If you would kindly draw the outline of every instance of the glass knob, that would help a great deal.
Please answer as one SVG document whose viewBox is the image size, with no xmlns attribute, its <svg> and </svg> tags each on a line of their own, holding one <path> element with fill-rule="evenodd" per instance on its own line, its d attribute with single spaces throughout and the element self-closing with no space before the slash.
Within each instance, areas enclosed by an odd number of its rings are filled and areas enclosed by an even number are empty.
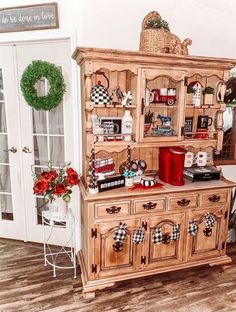
<svg viewBox="0 0 236 312">
<path fill-rule="evenodd" d="M 24 146 L 22 150 L 24 153 L 32 153 L 32 150 L 31 152 L 29 148 L 30 147 Z"/>
</svg>

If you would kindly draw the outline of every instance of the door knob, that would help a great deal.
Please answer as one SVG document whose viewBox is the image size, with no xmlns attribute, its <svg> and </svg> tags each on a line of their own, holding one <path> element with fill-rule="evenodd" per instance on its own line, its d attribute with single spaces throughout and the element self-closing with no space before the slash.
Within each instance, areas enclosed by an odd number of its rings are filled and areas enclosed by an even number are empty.
<svg viewBox="0 0 236 312">
<path fill-rule="evenodd" d="M 11 151 L 9 152 L 16 153 L 17 152 L 17 148 L 14 146 L 13 145 L 10 149 L 6 150 L 4 150 L 4 152 L 8 152 Z"/>
<path fill-rule="evenodd" d="M 32 150 L 31 152 L 29 148 L 30 147 L 24 146 L 22 150 L 24 153 L 32 153 Z"/>
</svg>

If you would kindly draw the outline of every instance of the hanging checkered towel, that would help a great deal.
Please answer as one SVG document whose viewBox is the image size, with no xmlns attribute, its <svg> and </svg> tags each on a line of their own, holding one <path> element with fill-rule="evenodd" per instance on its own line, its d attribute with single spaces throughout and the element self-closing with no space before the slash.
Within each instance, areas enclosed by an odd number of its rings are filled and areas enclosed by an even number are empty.
<svg viewBox="0 0 236 312">
<path fill-rule="evenodd" d="M 159 227 L 155 227 L 157 228 L 154 228 L 152 235 L 152 241 L 154 244 L 158 244 L 162 243 L 163 236 L 161 230 L 161 228 Z"/>
<path fill-rule="evenodd" d="M 172 229 L 171 235 L 170 238 L 171 241 L 176 241 L 180 239 L 180 232 L 179 225 L 177 224 L 173 224 Z"/>
<path fill-rule="evenodd" d="M 189 222 L 188 232 L 191 236 L 195 236 L 197 234 L 198 230 L 198 225 L 195 220 L 193 220 Z"/>
<path fill-rule="evenodd" d="M 113 238 L 116 241 L 121 241 L 125 240 L 126 235 L 127 227 L 125 223 L 122 224 L 121 222 L 119 225 L 119 228 L 118 229 L 114 231 Z"/>
<path fill-rule="evenodd" d="M 207 228 L 212 228 L 214 226 L 215 222 L 215 217 L 211 214 L 208 212 L 204 215 L 204 220 Z"/>
<path fill-rule="evenodd" d="M 134 232 L 132 241 L 137 244 L 142 243 L 144 241 L 145 233 L 145 229 L 144 227 L 140 227 Z"/>
</svg>

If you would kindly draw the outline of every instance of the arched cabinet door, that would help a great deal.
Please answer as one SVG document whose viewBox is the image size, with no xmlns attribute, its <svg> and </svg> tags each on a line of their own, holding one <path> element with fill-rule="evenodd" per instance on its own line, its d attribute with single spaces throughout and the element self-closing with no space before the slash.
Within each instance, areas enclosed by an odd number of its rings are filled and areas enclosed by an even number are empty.
<svg viewBox="0 0 236 312">
<path fill-rule="evenodd" d="M 188 259 L 193 260 L 204 259 L 223 255 L 225 252 L 225 242 L 227 215 L 227 210 L 225 206 L 220 207 L 207 209 L 207 207 L 203 210 L 191 211 L 189 216 L 188 225 L 190 225 L 194 221 L 198 228 L 195 235 L 187 234 L 188 238 L 187 244 L 188 254 Z M 207 224 L 206 218 L 207 214 L 213 217 L 214 223 Z"/>
<path fill-rule="evenodd" d="M 175 213 L 177 214 L 172 214 L 155 217 L 146 218 L 148 227 L 146 243 L 146 256 L 147 260 L 145 265 L 147 269 L 156 269 L 160 267 L 172 265 L 179 264 L 183 261 L 183 250 L 185 219 L 185 213 Z"/>
<path fill-rule="evenodd" d="M 136 245 L 132 240 L 133 235 L 140 225 L 140 219 L 124 220 L 120 221 L 120 220 L 115 221 L 103 222 L 98 222 L 96 226 L 97 230 L 97 237 L 94 241 L 95 255 L 95 263 L 96 267 L 95 278 L 114 276 L 122 274 L 134 272 L 138 266 L 137 261 L 140 260 L 140 249 L 142 244 Z M 119 230 L 119 224 L 125 224 L 125 238 L 120 240 L 115 240 L 114 237 L 115 232 Z M 120 238 L 124 234 L 120 234 Z"/>
</svg>

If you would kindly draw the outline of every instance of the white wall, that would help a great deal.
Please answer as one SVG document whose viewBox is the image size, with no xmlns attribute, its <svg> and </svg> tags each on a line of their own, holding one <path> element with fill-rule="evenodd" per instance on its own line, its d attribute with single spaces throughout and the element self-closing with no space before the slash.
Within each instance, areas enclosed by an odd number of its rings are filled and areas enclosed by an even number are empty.
<svg viewBox="0 0 236 312">
<path fill-rule="evenodd" d="M 57 36 L 72 31 L 77 31 L 78 45 L 85 46 L 134 50 L 138 50 L 139 44 L 140 29 L 143 18 L 149 12 L 155 10 L 161 14 L 162 18 L 168 21 L 172 32 L 179 36 L 182 39 L 189 37 L 194 41 L 190 50 L 190 54 L 223 57 L 236 57 L 236 42 L 235 29 L 236 1 L 232 0 L 223 1 L 219 0 L 119 0 L 57 0 L 59 7 L 60 30 L 51 30 L 33 31 L 21 33 L 14 33 L 0 34 L 0 42 L 12 40 L 27 39 L 35 39 L 49 36 Z M 48 0 L 11 0 L 1 0 L 0 4 L 0 8 L 12 6 L 33 4 L 49 2 Z"/>
</svg>

